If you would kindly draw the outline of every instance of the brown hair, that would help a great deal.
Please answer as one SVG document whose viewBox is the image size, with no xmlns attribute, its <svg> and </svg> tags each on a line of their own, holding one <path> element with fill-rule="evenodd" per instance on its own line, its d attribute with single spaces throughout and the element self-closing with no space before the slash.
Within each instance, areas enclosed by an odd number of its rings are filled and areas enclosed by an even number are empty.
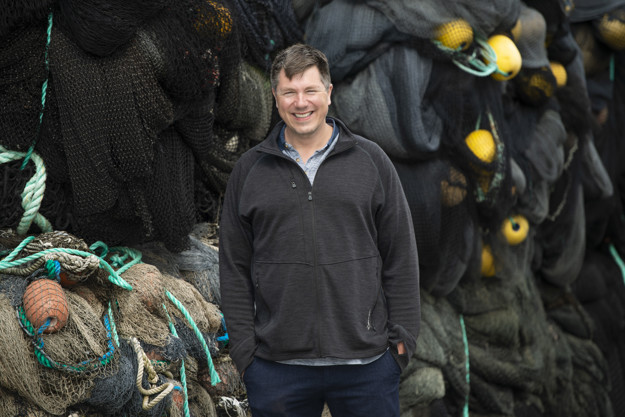
<svg viewBox="0 0 625 417">
<path fill-rule="evenodd" d="M 304 73 L 307 69 L 313 66 L 317 67 L 320 73 L 321 80 L 326 88 L 329 88 L 331 81 L 329 66 L 327 58 L 323 52 L 309 45 L 299 43 L 290 46 L 278 53 L 273 62 L 270 75 L 272 89 L 275 90 L 277 86 L 280 72 L 284 69 L 286 77 L 289 79 L 296 75 Z"/>
</svg>

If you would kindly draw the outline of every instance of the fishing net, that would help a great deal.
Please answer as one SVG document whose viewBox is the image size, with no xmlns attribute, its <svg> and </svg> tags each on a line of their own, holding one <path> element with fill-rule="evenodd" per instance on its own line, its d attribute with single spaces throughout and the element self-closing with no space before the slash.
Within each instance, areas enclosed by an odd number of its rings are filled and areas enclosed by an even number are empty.
<svg viewBox="0 0 625 417">
<path fill-rule="evenodd" d="M 55 3 L 53 0 L 39 1 L 32 1 L 26 0 L 24 1 L 8 1 L 4 3 L 0 15 L 0 36 L 4 39 L 6 35 L 21 28 L 26 27 L 33 23 L 45 18 Z"/>
<path fill-rule="evenodd" d="M 148 0 L 133 1 L 129 2 L 121 0 L 90 0 L 86 1 L 64 0 L 59 0 L 58 5 L 62 18 L 61 24 L 67 27 L 72 37 L 81 49 L 97 56 L 108 56 L 132 40 L 140 26 L 160 10 L 167 6 L 169 2 L 165 0 L 154 1 Z"/>
<path fill-rule="evenodd" d="M 178 254 L 176 258 L 182 278 L 193 285 L 204 298 L 208 302 L 219 305 L 221 304 L 221 300 L 219 284 L 219 268 L 218 253 L 215 247 L 211 246 L 192 236 L 190 238 L 191 244 L 190 248 Z"/>
<path fill-rule="evenodd" d="M 0 50 L 0 98 L 4 104 L 3 110 L 0 114 L 0 127 L 4 133 L 2 143 L 5 148 L 25 152 L 37 136 L 39 123 L 39 114 L 41 110 L 41 86 L 46 77 L 46 71 L 44 63 L 44 55 L 46 44 L 46 26 L 44 20 L 37 23 L 19 28 L 3 36 L 3 41 Z"/>
<path fill-rule="evenodd" d="M 84 241 L 64 232 L 46 233 L 23 240 L 10 232 L 2 232 L 0 244 L 13 252 L 4 260 L 0 285 L 0 316 L 5 315 L 7 337 L 0 349 L 12 361 L 5 363 L 0 383 L 1 388 L 17 393 L 20 402 L 2 404 L 3 408 L 18 407 L 59 415 L 71 409 L 91 415 L 114 416 L 134 415 L 141 416 L 183 415 L 186 406 L 198 416 L 216 416 L 215 404 L 204 386 L 213 389 L 221 373 L 225 376 L 215 390 L 238 383 L 240 388 L 230 390 L 230 395 L 242 396 L 242 384 L 235 368 L 226 366 L 230 358 L 222 349 L 227 340 L 225 324 L 217 306 L 205 300 L 192 284 L 159 271 L 155 266 L 139 262 L 140 253 L 96 244 L 89 248 Z M 104 264 L 123 268 L 117 281 L 109 275 L 114 270 L 102 268 Z M 161 247 L 161 254 L 173 260 L 176 255 Z M 189 396 L 187 401 L 181 391 L 186 388 Z M 184 268 L 196 268 L 192 262 Z"/>
<path fill-rule="evenodd" d="M 471 193 L 471 189 L 464 174 L 449 162 L 441 159 L 433 159 L 425 161 L 407 162 L 393 161 L 402 183 L 411 212 L 419 251 L 420 275 L 420 287 L 436 296 L 443 296 L 451 292 L 461 278 L 467 271 L 468 265 L 474 254 L 478 234 L 474 220 L 474 212 L 475 208 Z"/>
<path fill-rule="evenodd" d="M 292 44 L 303 41 L 303 33 L 295 14 L 290 0 L 255 0 L 251 1 L 235 0 L 232 5 L 238 18 L 238 22 L 241 27 L 241 34 L 243 42 L 243 56 L 245 60 L 261 69 L 264 73 L 268 73 L 273 58 L 277 52 Z"/>
<path fill-rule="evenodd" d="M 604 14 L 625 4 L 622 0 L 576 0 L 573 8 L 570 13 L 570 18 L 571 22 L 589 21 L 598 18 Z"/>
<path fill-rule="evenodd" d="M 58 230 L 68 230 L 90 241 L 102 240 L 112 244 L 135 244 L 162 240 L 170 250 L 181 251 L 188 246 L 187 235 L 196 220 L 217 219 L 222 194 L 230 171 L 239 155 L 250 146 L 249 140 L 260 140 L 268 129 L 272 112 L 271 95 L 265 74 L 242 61 L 243 43 L 239 30 L 241 23 L 237 8 L 225 1 L 139 2 L 131 3 L 95 1 L 80 4 L 67 0 L 54 10 L 54 18 L 47 22 L 41 11 L 24 10 L 24 24 L 7 34 L 0 50 L 0 66 L 5 69 L 0 80 L 0 95 L 8 109 L 0 121 L 0 125 L 8 134 L 3 146 L 12 151 L 25 151 L 34 143 L 49 172 L 45 197 L 40 211 Z M 270 30 L 289 17 L 289 10 L 276 3 L 257 3 L 251 19 L 271 16 Z M 46 73 L 46 22 L 52 35 L 49 50 L 50 73 Z M 9 213 L 22 210 L 16 200 L 11 200 L 14 208 Z M 42 93 L 47 93 L 46 107 L 42 114 Z M 6 226 L 15 227 L 13 213 Z M 222 126 L 215 126 L 216 116 Z"/>
<path fill-rule="evenodd" d="M 409 36 L 398 31 L 392 22 L 380 11 L 365 4 L 346 0 L 335 0 L 321 7 L 315 8 L 314 12 L 306 21 L 306 42 L 324 51 L 329 61 L 333 83 L 336 83 L 356 74 L 364 69 L 394 43 L 409 41 Z"/>
<path fill-rule="evenodd" d="M 556 87 L 556 80 L 550 67 L 545 44 L 547 40 L 547 24 L 542 14 L 538 11 L 521 3 L 521 12 L 517 23 L 519 28 L 514 34 L 514 41 L 522 57 L 522 67 L 519 73 L 512 80 L 516 90 L 517 97 L 527 104 L 537 106 L 541 105 L 554 94 Z"/>
<path fill-rule="evenodd" d="M 520 2 L 507 0 L 500 0 L 486 3 L 484 2 L 467 0 L 457 1 L 452 4 L 438 2 L 434 0 L 415 2 L 408 0 L 397 1 L 375 0 L 367 0 L 366 4 L 379 10 L 386 14 L 399 30 L 412 36 L 419 38 L 431 39 L 436 37 L 436 28 L 441 25 L 457 19 L 462 19 L 469 23 L 475 32 L 488 36 L 494 32 L 508 30 L 514 26 L 519 15 Z"/>
<path fill-rule="evenodd" d="M 500 85 L 487 78 L 469 76 L 451 63 L 434 61 L 430 79 L 426 89 L 424 102 L 433 108 L 437 116 L 443 122 L 440 137 L 441 149 L 455 165 L 461 169 L 471 187 L 476 204 L 479 223 L 486 229 L 498 228 L 501 221 L 514 203 L 514 196 L 511 192 L 512 179 L 510 173 L 510 143 L 513 139 L 504 122 L 504 116 Z"/>
<path fill-rule="evenodd" d="M 531 221 L 537 224 L 541 223 L 548 214 L 550 189 L 562 173 L 565 161 L 564 144 L 567 136 L 559 112 L 547 109 L 541 115 L 532 110 L 519 106 L 513 106 L 514 110 L 509 112 L 510 116 L 508 120 L 511 132 L 519 132 L 511 143 L 511 151 L 515 160 L 521 166 L 528 183 L 528 190 L 518 195 L 518 207 Z"/>
<path fill-rule="evenodd" d="M 416 50 L 398 46 L 389 49 L 358 74 L 352 80 L 336 85 L 333 91 L 331 112 L 346 123 L 354 131 L 378 143 L 386 153 L 393 157 L 405 159 L 428 157 L 439 148 L 440 142 L 441 122 L 430 106 L 425 105 L 423 98 L 432 66 L 431 60 L 421 57 Z M 410 68 L 412 73 L 406 73 L 404 68 Z"/>
<path fill-rule="evenodd" d="M 21 293 L 24 289 L 24 278 L 4 275 L 2 282 L 2 295 L 0 299 L 3 328 L 6 336 L 0 347 L 4 357 L 12 359 L 3 364 L 1 385 L 50 413 L 59 415 L 69 406 L 88 398 L 94 383 L 92 379 L 100 375 L 109 375 L 115 371 L 115 365 L 118 355 L 111 340 L 110 323 L 107 330 L 108 318 L 93 309 L 79 296 L 64 290 L 69 315 L 65 324 L 62 328 L 49 334 L 41 332 L 33 327 L 24 311 L 26 305 L 22 306 Z"/>
</svg>

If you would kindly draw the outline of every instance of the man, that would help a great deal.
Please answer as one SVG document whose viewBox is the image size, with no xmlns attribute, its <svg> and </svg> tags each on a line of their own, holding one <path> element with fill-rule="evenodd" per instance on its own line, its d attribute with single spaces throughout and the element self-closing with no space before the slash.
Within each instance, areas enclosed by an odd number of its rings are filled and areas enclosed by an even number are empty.
<svg viewBox="0 0 625 417">
<path fill-rule="evenodd" d="M 376 144 L 352 133 L 341 121 L 327 117 L 332 89 L 327 59 L 323 53 L 307 45 L 296 44 L 280 52 L 274 61 L 271 71 L 271 86 L 281 120 L 263 142 L 242 155 L 231 174 L 224 201 L 220 232 L 220 272 L 222 304 L 231 342 L 230 355 L 244 378 L 253 417 L 276 416 L 320 416 L 325 402 L 333 416 L 399 416 L 399 376 L 415 349 L 420 319 L 420 309 L 417 250 L 409 209 L 398 177 L 389 159 Z"/>
</svg>

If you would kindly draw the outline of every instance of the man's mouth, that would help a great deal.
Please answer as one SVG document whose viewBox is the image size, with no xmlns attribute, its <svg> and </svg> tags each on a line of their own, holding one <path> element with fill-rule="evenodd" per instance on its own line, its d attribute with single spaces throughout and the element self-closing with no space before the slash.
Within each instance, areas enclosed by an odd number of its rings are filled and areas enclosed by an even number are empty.
<svg viewBox="0 0 625 417">
<path fill-rule="evenodd" d="M 294 113 L 295 118 L 305 118 L 311 115 L 312 113 L 312 111 L 305 113 Z"/>
</svg>

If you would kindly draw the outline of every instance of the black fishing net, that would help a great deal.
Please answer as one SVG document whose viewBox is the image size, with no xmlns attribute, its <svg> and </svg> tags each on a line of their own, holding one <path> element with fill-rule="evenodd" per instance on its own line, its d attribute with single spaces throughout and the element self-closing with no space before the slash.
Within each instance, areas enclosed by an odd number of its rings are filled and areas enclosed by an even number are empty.
<svg viewBox="0 0 625 417">
<path fill-rule="evenodd" d="M 244 43 L 244 57 L 246 61 L 256 66 L 266 73 L 269 71 L 273 58 L 277 52 L 292 44 L 303 41 L 303 32 L 296 17 L 290 0 L 234 0 L 232 5 L 238 17 L 238 22 L 241 27 L 241 33 Z"/>
<path fill-rule="evenodd" d="M 501 221 L 507 214 L 515 199 L 511 189 L 512 179 L 510 172 L 510 145 L 513 140 L 512 134 L 504 121 L 501 86 L 488 78 L 471 77 L 450 63 L 435 61 L 425 95 L 425 102 L 431 106 L 442 121 L 441 148 L 449 157 L 453 163 L 461 169 L 474 192 L 472 197 L 478 206 L 477 214 L 480 224 L 486 229 L 498 228 Z"/>
<path fill-rule="evenodd" d="M 466 176 L 449 162 L 437 159 L 433 159 L 414 163 L 395 161 L 394 164 L 402 183 L 411 212 L 419 251 L 420 275 L 420 286 L 434 296 L 444 296 L 451 292 L 465 273 L 474 254 L 478 236 L 477 225 L 474 220 L 475 206 L 472 197 L 472 189 L 467 182 Z"/>
<path fill-rule="evenodd" d="M 126 45 L 135 35 L 141 25 L 169 3 L 167 0 L 154 1 L 150 0 L 127 1 L 119 0 L 89 0 L 85 1 L 65 0 L 59 0 L 58 4 L 61 17 L 61 24 L 68 28 L 72 37 L 81 49 L 97 56 L 104 56 L 112 54 L 118 49 Z"/>
<path fill-rule="evenodd" d="M 433 107 L 424 104 L 424 97 L 432 67 L 432 61 L 419 55 L 416 50 L 400 46 L 396 46 L 387 50 L 366 68 L 358 73 L 353 79 L 337 84 L 333 90 L 331 112 L 346 123 L 355 132 L 361 134 L 378 143 L 389 156 L 403 159 L 426 158 L 439 149 L 440 143 L 441 122 Z M 412 72 L 406 73 L 405 68 L 410 68 Z"/>
<path fill-rule="evenodd" d="M 39 130 L 39 115 L 42 109 L 41 99 L 42 85 L 46 77 L 44 58 L 46 43 L 46 28 L 45 19 L 12 31 L 2 37 L 3 41 L 0 47 L 0 99 L 3 103 L 0 115 L 0 128 L 3 133 L 2 145 L 7 149 L 25 152 L 31 144 L 37 139 Z"/>
</svg>

